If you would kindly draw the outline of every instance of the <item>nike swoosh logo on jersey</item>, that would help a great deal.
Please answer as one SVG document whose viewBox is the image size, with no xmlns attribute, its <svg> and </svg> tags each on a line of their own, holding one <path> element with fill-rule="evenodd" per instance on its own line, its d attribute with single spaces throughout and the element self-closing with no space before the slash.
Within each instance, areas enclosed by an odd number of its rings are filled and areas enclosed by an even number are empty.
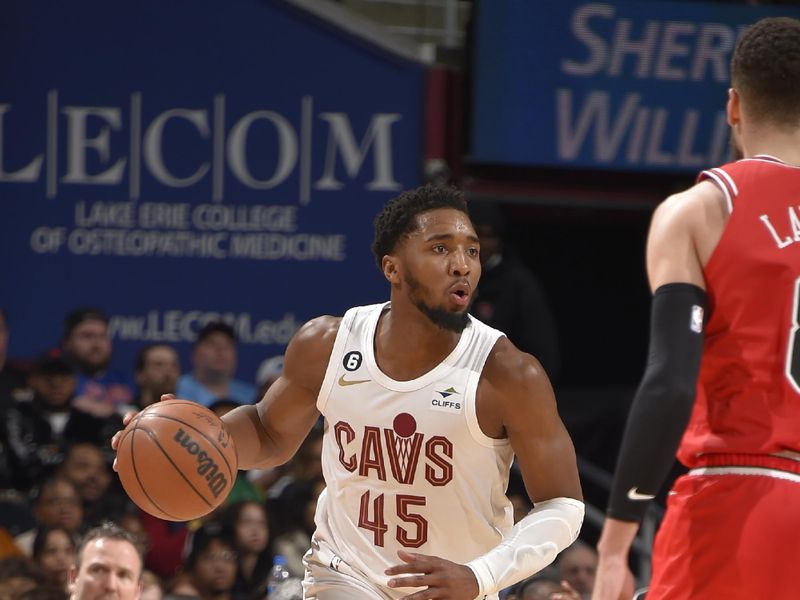
<svg viewBox="0 0 800 600">
<path fill-rule="evenodd" d="M 371 380 L 346 380 L 343 374 L 339 379 L 337 383 L 341 386 L 347 386 L 360 384 L 365 383 Z"/>
<path fill-rule="evenodd" d="M 655 495 L 638 493 L 636 485 L 628 491 L 627 495 L 628 499 L 632 500 L 637 501 L 651 500 L 655 498 Z"/>
</svg>

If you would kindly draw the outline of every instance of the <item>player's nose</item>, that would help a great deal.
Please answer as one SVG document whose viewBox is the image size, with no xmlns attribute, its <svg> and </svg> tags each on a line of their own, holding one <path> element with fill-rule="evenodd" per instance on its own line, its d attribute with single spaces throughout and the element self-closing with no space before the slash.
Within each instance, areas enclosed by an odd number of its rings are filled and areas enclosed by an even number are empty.
<svg viewBox="0 0 800 600">
<path fill-rule="evenodd" d="M 451 275 L 462 276 L 469 274 L 470 268 L 466 253 L 461 248 L 451 253 L 450 266 Z"/>
</svg>

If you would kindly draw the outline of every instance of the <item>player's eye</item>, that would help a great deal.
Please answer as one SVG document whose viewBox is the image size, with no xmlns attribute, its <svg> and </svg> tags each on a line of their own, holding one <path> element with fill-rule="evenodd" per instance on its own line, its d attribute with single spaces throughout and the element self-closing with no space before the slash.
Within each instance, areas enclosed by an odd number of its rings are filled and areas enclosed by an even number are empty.
<svg viewBox="0 0 800 600">
<path fill-rule="evenodd" d="M 434 252 L 439 253 L 445 253 L 446 249 L 444 245 L 442 244 L 436 244 L 433 248 Z"/>
</svg>

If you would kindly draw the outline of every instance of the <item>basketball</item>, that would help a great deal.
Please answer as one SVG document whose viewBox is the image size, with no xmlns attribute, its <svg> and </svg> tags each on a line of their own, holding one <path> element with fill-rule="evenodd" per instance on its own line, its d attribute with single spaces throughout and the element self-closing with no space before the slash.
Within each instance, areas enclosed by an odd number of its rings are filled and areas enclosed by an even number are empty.
<svg viewBox="0 0 800 600">
<path fill-rule="evenodd" d="M 232 487 L 237 474 L 237 457 L 233 441 L 215 414 L 196 402 L 176 399 L 158 402 L 149 406 L 136 415 L 125 428 L 118 444 L 117 457 L 117 470 L 124 489 L 134 503 L 149 514 L 170 521 L 186 521 L 201 517 L 211 512 L 224 501 Z"/>
</svg>

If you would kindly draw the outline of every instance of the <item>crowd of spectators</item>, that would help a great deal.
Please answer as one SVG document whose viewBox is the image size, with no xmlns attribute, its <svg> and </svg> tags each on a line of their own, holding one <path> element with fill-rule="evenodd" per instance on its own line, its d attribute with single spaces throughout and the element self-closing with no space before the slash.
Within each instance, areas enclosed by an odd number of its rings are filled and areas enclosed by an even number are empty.
<svg viewBox="0 0 800 600">
<path fill-rule="evenodd" d="M 96 307 L 74 309 L 65 317 L 58 347 L 26 359 L 7 360 L 10 331 L 6 313 L 0 308 L 0 600 L 64 600 L 70 595 L 77 550 L 82 534 L 104 523 L 115 523 L 137 538 L 144 554 L 143 600 L 158 600 L 170 596 L 223 600 L 263 599 L 276 547 L 285 549 L 294 577 L 302 576 L 301 557 L 310 544 L 319 471 L 319 443 L 310 443 L 294 462 L 269 472 L 241 472 L 225 504 L 204 519 L 185 523 L 167 522 L 143 512 L 127 497 L 111 467 L 114 456 L 109 440 L 122 426 L 122 417 L 128 410 L 139 410 L 159 400 L 162 394 L 178 392 L 182 398 L 197 401 L 220 415 L 240 404 L 251 403 L 279 376 L 283 357 L 267 358 L 254 383 L 235 379 L 237 338 L 233 329 L 224 322 L 209 322 L 199 331 L 192 351 L 190 371 L 182 373 L 178 351 L 168 344 L 144 344 L 129 371 L 112 368 L 112 345 L 106 313 Z M 295 510 L 301 496 L 308 510 Z M 309 440 L 318 440 L 321 432 L 315 431 Z"/>
</svg>

